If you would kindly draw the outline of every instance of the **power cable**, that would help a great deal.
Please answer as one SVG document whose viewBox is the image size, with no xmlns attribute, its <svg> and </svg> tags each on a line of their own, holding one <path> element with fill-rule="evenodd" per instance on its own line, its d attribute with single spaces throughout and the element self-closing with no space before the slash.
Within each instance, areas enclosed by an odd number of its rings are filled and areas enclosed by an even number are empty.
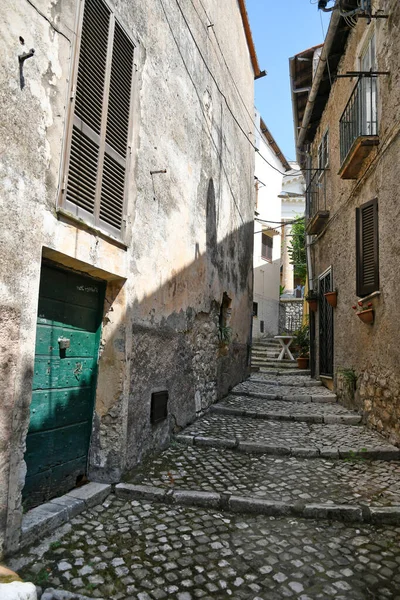
<svg viewBox="0 0 400 600">
<path fill-rule="evenodd" d="M 234 203 L 242 223 L 244 226 L 244 220 L 237 202 L 236 198 L 234 194 L 229 180 L 228 175 L 222 161 L 222 156 L 214 140 L 207 121 L 207 117 L 204 111 L 203 103 L 199 92 L 187 65 L 175 35 L 170 22 L 164 5 L 163 0 L 159 0 L 161 6 L 167 23 L 176 46 L 179 54 L 180 55 L 185 69 L 193 86 L 200 105 L 201 110 L 208 127 L 211 141 L 220 160 L 220 164 L 226 178 L 227 183 Z"/>
<path fill-rule="evenodd" d="M 272 169 L 283 175 L 287 173 L 281 171 L 269 162 L 260 152 L 252 141 L 251 141 L 233 112 L 231 108 L 225 95 L 221 89 L 204 56 L 195 38 L 190 26 L 179 2 L 179 0 L 175 0 L 182 17 L 199 54 L 203 62 L 217 89 L 221 96 L 224 100 L 227 108 L 237 126 L 246 139 L 253 148 L 259 155 Z M 252 122 L 254 127 L 254 120 L 253 122 Z"/>
</svg>

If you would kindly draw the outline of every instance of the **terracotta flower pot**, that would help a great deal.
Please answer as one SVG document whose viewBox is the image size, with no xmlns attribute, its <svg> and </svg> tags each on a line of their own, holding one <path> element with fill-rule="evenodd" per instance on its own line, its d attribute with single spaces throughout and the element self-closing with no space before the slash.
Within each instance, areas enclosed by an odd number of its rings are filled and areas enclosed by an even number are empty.
<svg viewBox="0 0 400 600">
<path fill-rule="evenodd" d="M 361 311 L 356 313 L 359 318 L 365 323 L 373 323 L 374 319 L 374 309 L 366 309 L 368 310 Z"/>
<path fill-rule="evenodd" d="M 309 358 L 307 357 L 298 357 L 297 360 L 297 364 L 299 369 L 307 369 L 308 365 Z"/>
<path fill-rule="evenodd" d="M 337 293 L 336 291 L 332 291 L 324 294 L 325 297 L 328 303 L 334 308 L 337 306 Z"/>
<path fill-rule="evenodd" d="M 314 312 L 316 312 L 318 307 L 318 300 L 316 299 L 309 299 L 307 301 L 309 305 L 310 310 Z"/>
</svg>

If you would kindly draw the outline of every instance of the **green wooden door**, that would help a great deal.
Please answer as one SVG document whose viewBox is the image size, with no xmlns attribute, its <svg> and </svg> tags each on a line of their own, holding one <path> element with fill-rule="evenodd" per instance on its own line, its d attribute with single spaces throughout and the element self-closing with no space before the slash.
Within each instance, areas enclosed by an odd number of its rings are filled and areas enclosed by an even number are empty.
<svg viewBox="0 0 400 600">
<path fill-rule="evenodd" d="M 23 501 L 26 508 L 38 505 L 73 488 L 79 477 L 85 475 L 91 433 L 97 370 L 98 351 L 105 286 L 98 281 L 73 273 L 44 265 L 42 269 L 39 296 L 33 387 L 29 430 L 27 437 L 25 459 L 27 466 L 27 473 L 23 496 Z M 62 344 L 70 347 L 61 349 Z"/>
</svg>

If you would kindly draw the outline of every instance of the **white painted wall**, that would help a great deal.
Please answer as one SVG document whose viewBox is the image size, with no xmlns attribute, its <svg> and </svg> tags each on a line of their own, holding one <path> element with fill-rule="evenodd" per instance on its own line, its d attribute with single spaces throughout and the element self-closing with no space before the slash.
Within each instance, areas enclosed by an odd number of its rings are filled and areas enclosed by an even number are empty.
<svg viewBox="0 0 400 600">
<path fill-rule="evenodd" d="M 253 296 L 254 302 L 258 304 L 258 315 L 253 317 L 253 339 L 258 339 L 264 335 L 266 337 L 278 334 L 280 272 L 281 254 L 281 237 L 280 233 L 281 203 L 279 196 L 281 192 L 284 167 L 265 137 L 256 132 L 256 145 L 259 144 L 259 152 L 256 152 L 255 165 L 255 175 L 258 180 L 258 197 L 255 208 L 254 241 L 254 292 Z M 266 231 L 273 228 L 273 246 L 272 262 L 265 260 L 262 256 L 262 231 Z M 261 130 L 259 113 L 256 113 L 256 129 Z M 264 334 L 260 330 L 260 321 L 264 321 Z M 276 222 L 274 223 L 261 223 L 256 219 Z M 263 158 L 267 160 L 270 166 Z"/>
<path fill-rule="evenodd" d="M 305 213 L 305 181 L 297 163 L 291 162 L 292 170 L 283 176 L 281 196 L 281 218 L 283 222 L 289 222 Z M 284 297 L 289 297 L 294 295 L 294 284 L 293 265 L 290 264 L 290 258 L 287 251 L 291 238 L 291 225 L 286 225 L 282 230 L 282 256 L 281 260 L 282 268 L 282 284 L 285 289 Z"/>
</svg>

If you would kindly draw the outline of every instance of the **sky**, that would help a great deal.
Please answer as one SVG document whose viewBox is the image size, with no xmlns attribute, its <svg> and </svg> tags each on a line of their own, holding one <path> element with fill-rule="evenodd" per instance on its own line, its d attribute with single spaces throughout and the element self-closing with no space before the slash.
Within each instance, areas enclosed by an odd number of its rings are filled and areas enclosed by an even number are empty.
<svg viewBox="0 0 400 600">
<path fill-rule="evenodd" d="M 263 119 L 284 154 L 288 160 L 295 160 L 294 137 L 289 72 L 289 58 L 302 51 L 323 42 L 323 29 L 326 36 L 330 15 L 317 10 L 317 0 L 286 0 L 246 0 L 246 4 L 260 69 L 268 72 L 267 76 L 255 81 L 255 104 Z"/>
</svg>

